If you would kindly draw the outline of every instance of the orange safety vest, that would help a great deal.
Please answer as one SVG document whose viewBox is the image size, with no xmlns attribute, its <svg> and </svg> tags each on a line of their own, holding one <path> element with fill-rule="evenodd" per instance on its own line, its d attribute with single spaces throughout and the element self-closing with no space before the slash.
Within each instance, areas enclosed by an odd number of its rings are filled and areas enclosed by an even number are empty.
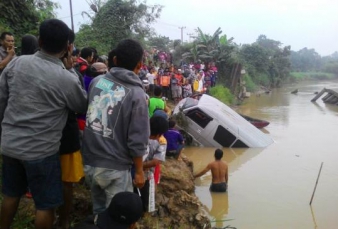
<svg viewBox="0 0 338 229">
<path fill-rule="evenodd" d="M 162 76 L 161 79 L 161 86 L 169 86 L 170 82 L 170 76 Z"/>
</svg>

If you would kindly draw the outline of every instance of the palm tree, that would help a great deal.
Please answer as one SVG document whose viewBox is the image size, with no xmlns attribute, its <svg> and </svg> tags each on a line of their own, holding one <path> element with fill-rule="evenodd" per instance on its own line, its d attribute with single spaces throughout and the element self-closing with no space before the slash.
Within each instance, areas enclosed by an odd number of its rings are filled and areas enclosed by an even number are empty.
<svg viewBox="0 0 338 229">
<path fill-rule="evenodd" d="M 200 44 L 197 44 L 197 42 L 193 42 L 193 46 L 192 47 L 189 51 L 182 54 L 182 59 L 184 60 L 193 61 L 195 63 L 199 61 L 201 61 L 202 56 L 203 58 L 203 52 L 202 54 L 201 48 L 205 48 L 205 46 Z"/>
</svg>

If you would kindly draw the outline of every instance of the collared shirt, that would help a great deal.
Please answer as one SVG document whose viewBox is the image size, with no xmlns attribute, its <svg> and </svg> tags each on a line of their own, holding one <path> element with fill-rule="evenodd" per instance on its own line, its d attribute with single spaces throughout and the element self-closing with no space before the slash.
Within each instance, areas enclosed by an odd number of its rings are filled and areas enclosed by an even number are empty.
<svg viewBox="0 0 338 229">
<path fill-rule="evenodd" d="M 33 55 L 26 55 L 13 59 L 7 66 L 0 77 L 0 119 L 2 130 L 0 127 L 1 139 L 1 146 L 2 154 L 11 157 L 22 160 L 31 160 L 42 159 L 58 152 L 60 143 L 61 135 L 67 119 L 68 109 L 78 113 L 85 113 L 87 105 L 86 92 L 82 87 L 77 77 L 65 69 L 62 61 L 57 58 L 41 52 L 38 52 Z"/>
<path fill-rule="evenodd" d="M 0 46 L 0 62 L 7 57 L 8 53 L 7 52 L 3 46 Z"/>
<path fill-rule="evenodd" d="M 0 62 L 1 62 L 8 56 L 8 52 L 6 50 L 3 46 L 0 46 Z M 4 69 L 0 69 L 0 76 L 1 74 L 3 70 Z M 13 58 L 16 57 L 14 54 Z"/>
</svg>

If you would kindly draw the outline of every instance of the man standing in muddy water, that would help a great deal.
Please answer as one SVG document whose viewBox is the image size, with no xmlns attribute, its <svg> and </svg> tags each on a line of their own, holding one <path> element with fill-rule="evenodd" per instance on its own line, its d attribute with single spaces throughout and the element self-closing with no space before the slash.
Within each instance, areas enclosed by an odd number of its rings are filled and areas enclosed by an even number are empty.
<svg viewBox="0 0 338 229">
<path fill-rule="evenodd" d="M 228 167 L 227 163 L 221 160 L 223 156 L 223 151 L 219 149 L 216 149 L 214 155 L 215 159 L 216 160 L 210 163 L 209 163 L 205 169 L 195 175 L 194 174 L 194 178 L 200 177 L 210 170 L 211 170 L 212 174 L 212 183 L 209 190 L 212 192 L 225 192 L 227 191 L 228 177 Z"/>
</svg>

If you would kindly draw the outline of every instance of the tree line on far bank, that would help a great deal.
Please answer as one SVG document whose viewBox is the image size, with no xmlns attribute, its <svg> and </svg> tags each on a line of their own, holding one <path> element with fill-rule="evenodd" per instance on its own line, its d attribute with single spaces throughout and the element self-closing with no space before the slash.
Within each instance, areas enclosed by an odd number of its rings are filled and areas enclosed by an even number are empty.
<svg viewBox="0 0 338 229">
<path fill-rule="evenodd" d="M 172 40 L 165 36 L 157 35 L 151 26 L 160 16 L 163 6 L 159 5 L 151 5 L 135 0 L 126 1 L 122 0 L 90 0 L 90 11 L 81 13 L 91 21 L 87 24 L 82 24 L 77 34 L 76 47 L 95 47 L 100 54 L 105 54 L 123 38 L 133 38 L 139 40 L 149 52 L 153 48 L 172 53 L 174 64 L 179 65 L 183 63 L 198 62 L 198 61 L 206 63 L 215 62 L 218 69 L 218 83 L 227 87 L 235 94 L 237 78 L 244 77 L 247 89 L 253 91 L 258 84 L 271 88 L 281 86 L 290 80 L 303 74 L 313 75 L 338 76 L 338 51 L 329 56 L 322 57 L 313 49 L 304 48 L 298 51 L 292 51 L 290 46 L 286 46 L 279 42 L 261 34 L 253 44 L 236 44 L 233 38 L 228 38 L 219 27 L 213 34 L 206 34 L 198 27 L 192 41 L 183 43 L 179 40 Z M 54 11 L 60 6 L 51 0 L 30 0 L 26 1 L 16 0 L 2 0 L 0 5 L 4 13 L 0 15 L 0 31 L 8 30 L 14 33 L 17 39 L 27 33 L 36 34 L 40 21 L 57 16 Z M 74 3 L 72 8 L 77 9 Z"/>
</svg>

